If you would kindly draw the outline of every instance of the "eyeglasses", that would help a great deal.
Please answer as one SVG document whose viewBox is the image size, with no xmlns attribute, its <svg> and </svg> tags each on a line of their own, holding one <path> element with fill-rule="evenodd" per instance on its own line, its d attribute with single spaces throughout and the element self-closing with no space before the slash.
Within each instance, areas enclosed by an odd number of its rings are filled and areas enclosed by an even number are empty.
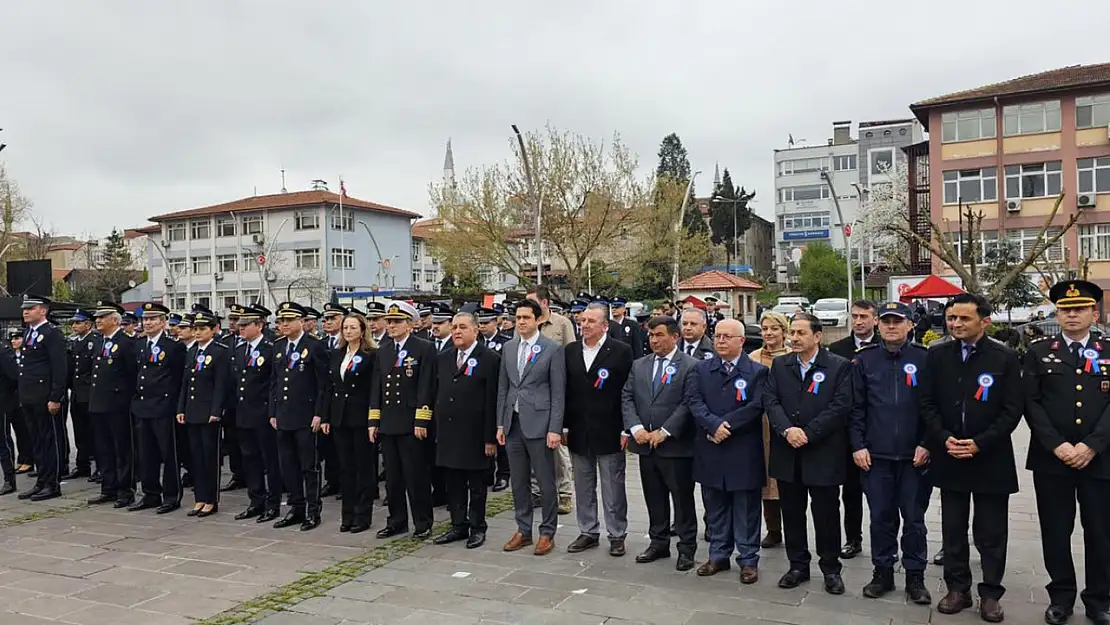
<svg viewBox="0 0 1110 625">
<path fill-rule="evenodd" d="M 715 334 L 715 340 L 722 340 L 727 341 L 742 337 L 739 335 L 723 334 L 717 333 L 719 334 Z"/>
</svg>

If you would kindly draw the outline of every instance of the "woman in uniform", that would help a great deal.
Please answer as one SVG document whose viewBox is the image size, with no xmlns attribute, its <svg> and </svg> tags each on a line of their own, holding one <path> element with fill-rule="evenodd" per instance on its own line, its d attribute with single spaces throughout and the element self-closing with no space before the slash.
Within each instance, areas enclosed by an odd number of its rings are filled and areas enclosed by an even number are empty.
<svg viewBox="0 0 1110 625">
<path fill-rule="evenodd" d="M 210 313 L 197 311 L 193 320 L 196 341 L 187 352 L 185 378 L 182 383 L 176 420 L 186 426 L 191 456 L 195 503 L 188 516 L 206 517 L 217 512 L 221 462 L 220 443 L 221 420 L 228 395 L 226 384 L 231 377 L 230 364 L 230 350 L 223 344 L 214 340 L 219 324 L 218 319 Z"/>
</svg>

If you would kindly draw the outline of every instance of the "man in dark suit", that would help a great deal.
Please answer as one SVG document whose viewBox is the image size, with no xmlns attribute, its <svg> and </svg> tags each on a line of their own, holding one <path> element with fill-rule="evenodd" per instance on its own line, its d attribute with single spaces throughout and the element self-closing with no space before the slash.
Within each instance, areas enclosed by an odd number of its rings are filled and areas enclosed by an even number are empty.
<svg viewBox="0 0 1110 625">
<path fill-rule="evenodd" d="M 16 491 L 16 477 L 11 436 L 8 419 L 13 412 L 18 409 L 18 391 L 19 367 L 16 361 L 14 350 L 7 344 L 0 343 L 0 429 L 0 466 L 2 470 L 4 482 L 0 490 L 0 496 L 11 494 Z"/>
<path fill-rule="evenodd" d="M 704 311 L 696 308 L 692 308 L 683 312 L 680 319 L 682 339 L 678 347 L 683 354 L 695 359 L 711 359 L 716 355 L 711 341 L 706 337 L 707 321 Z"/>
<path fill-rule="evenodd" d="M 632 435 L 627 448 L 639 456 L 639 471 L 648 513 L 650 546 L 635 558 L 638 563 L 647 563 L 670 556 L 671 502 L 674 507 L 674 528 L 678 538 L 678 557 L 675 570 L 684 571 L 693 568 L 697 542 L 697 524 L 694 498 L 693 451 L 696 428 L 683 396 L 685 381 L 697 362 L 677 349 L 680 333 L 678 324 L 672 317 L 656 316 L 648 324 L 649 330 L 648 341 L 653 353 L 635 361 L 622 391 L 622 410 L 625 429 Z"/>
<path fill-rule="evenodd" d="M 1110 364 L 1110 344 L 1091 335 L 1103 292 L 1100 286 L 1083 280 L 1066 280 L 1053 286 L 1048 294 L 1055 305 L 1062 333 L 1033 341 L 1024 362 L 1025 417 L 1032 433 L 1026 466 L 1033 474 L 1045 565 L 1050 581 L 1046 588 L 1050 601 L 1044 620 L 1050 625 L 1062 625 L 1072 615 L 1078 589 L 1071 549 L 1077 500 L 1083 532 L 1086 587 L 1081 594 L 1088 619 L 1101 625 L 1110 624 L 1110 461 L 1103 455 L 1110 444 Z"/>
<path fill-rule="evenodd" d="M 611 310 L 612 318 L 608 326 L 608 335 L 629 345 L 635 359 L 645 354 L 638 323 L 627 315 L 627 299 L 619 296 L 609 299 Z"/>
<path fill-rule="evenodd" d="M 846 559 L 854 558 L 862 552 L 863 493 L 861 472 L 852 458 L 854 450 L 849 446 L 845 453 L 846 463 L 846 478 L 840 493 L 844 508 L 844 525 L 845 543 L 841 550 L 840 557 Z M 828 350 L 834 354 L 850 361 L 859 348 L 878 342 L 876 306 L 871 300 L 862 299 L 853 302 L 850 310 L 852 334 L 830 344 Z"/>
<path fill-rule="evenodd" d="M 278 306 L 277 319 L 282 338 L 275 343 L 270 402 L 270 424 L 277 432 L 277 442 L 283 480 L 288 493 L 289 513 L 274 524 L 275 529 L 300 524 L 301 531 L 309 531 L 318 527 L 321 521 L 320 470 L 317 440 L 329 395 L 329 362 L 327 350 L 323 343 L 305 332 L 303 322 L 306 308 L 294 302 L 283 302 Z"/>
<path fill-rule="evenodd" d="M 435 405 L 437 446 L 436 464 L 443 469 L 452 527 L 433 541 L 438 545 L 464 540 L 468 549 L 476 548 L 485 543 L 487 527 L 485 512 L 487 498 L 486 487 L 496 449 L 496 401 L 501 359 L 497 353 L 482 345 L 478 338 L 478 324 L 471 313 L 459 313 L 454 317 L 452 335 L 453 348 L 438 355 L 437 371 L 438 381 Z"/>
<path fill-rule="evenodd" d="M 95 440 L 89 415 L 89 392 L 92 380 L 93 350 L 93 317 L 88 311 L 77 309 L 71 319 L 72 335 L 69 352 L 70 362 L 69 377 L 70 399 L 69 405 L 75 443 L 77 448 L 75 468 L 69 475 L 63 476 L 63 480 L 73 480 L 78 478 L 91 476 L 91 464 L 95 456 Z"/>
<path fill-rule="evenodd" d="M 1020 363 L 1015 352 L 984 335 L 990 323 L 990 305 L 982 295 L 965 293 L 952 298 L 945 306 L 946 323 L 953 339 L 929 350 L 921 386 L 921 411 L 931 455 L 930 475 L 934 486 L 941 490 L 942 539 L 944 550 L 944 576 L 949 592 L 938 602 L 937 611 L 951 615 L 973 606 L 971 591 L 972 574 L 969 565 L 968 528 L 972 497 L 976 506 L 972 532 L 982 560 L 983 582 L 978 585 L 981 619 L 999 623 L 1004 617 L 999 601 L 1005 590 L 1001 583 L 1005 569 L 1009 495 L 1018 491 L 1011 434 L 1019 422 L 1024 408 Z"/>
<path fill-rule="evenodd" d="M 18 498 L 39 501 L 61 496 L 60 481 L 63 443 L 59 436 L 64 432 L 62 406 L 65 399 L 68 365 L 64 339 L 60 331 L 46 320 L 51 301 L 44 297 L 25 295 L 22 304 L 22 315 L 26 327 L 23 337 L 20 363 L 19 396 L 23 416 L 34 444 L 34 460 L 38 471 L 37 482 L 32 488 L 19 494 Z"/>
<path fill-rule="evenodd" d="M 257 517 L 258 524 L 272 521 L 278 517 L 282 490 L 280 458 L 278 454 L 276 433 L 269 423 L 269 402 L 272 385 L 274 357 L 274 344 L 263 335 L 264 324 L 271 312 L 259 304 L 246 306 L 240 311 L 239 328 L 243 343 L 236 348 L 232 363 L 238 384 L 233 386 L 233 402 L 236 406 L 238 437 L 242 452 L 243 467 L 249 501 L 247 508 L 234 517 L 239 520 Z"/>
<path fill-rule="evenodd" d="M 819 565 L 824 577 L 824 589 L 831 594 L 844 594 L 839 557 L 840 524 L 838 495 L 845 478 L 844 452 L 848 447 L 847 422 L 852 400 L 851 362 L 821 348 L 822 328 L 820 321 L 810 313 L 799 313 L 792 320 L 789 332 L 793 353 L 777 357 L 772 367 L 764 399 L 771 430 L 769 475 L 778 480 L 786 545 L 790 568 L 778 582 L 781 588 L 794 588 L 809 579 L 810 557 L 807 532 L 807 504 L 811 500 Z"/>
<path fill-rule="evenodd" d="M 626 457 L 624 451 L 629 438 L 624 432 L 621 408 L 621 391 L 628 377 L 633 361 L 632 348 L 622 339 L 615 339 L 609 331 L 608 308 L 604 303 L 591 303 L 582 314 L 582 339 L 565 346 L 566 410 L 564 421 L 564 438 L 572 458 L 577 521 L 580 534 L 566 549 L 572 554 L 599 546 L 599 533 L 597 483 L 600 475 L 602 501 L 610 555 L 617 557 L 624 555 L 627 530 Z"/>
<path fill-rule="evenodd" d="M 331 436 L 318 437 L 318 443 L 322 464 L 322 469 L 324 480 L 321 490 L 321 497 L 326 497 L 340 495 L 340 463 L 335 444 L 335 439 Z M 328 302 L 324 304 L 321 318 L 323 329 L 321 340 L 330 352 L 338 349 L 341 339 L 342 321 L 351 310 L 339 304 Z"/>
<path fill-rule="evenodd" d="M 385 527 L 377 533 L 377 538 L 387 538 L 406 532 L 411 508 L 414 539 L 430 538 L 433 520 L 431 489 L 431 468 L 435 458 L 429 456 L 428 436 L 432 423 L 435 396 L 436 354 L 434 345 L 429 341 L 418 338 L 412 332 L 412 326 L 419 314 L 413 306 L 403 301 L 390 302 L 385 315 L 391 340 L 386 346 L 378 350 L 378 386 L 371 391 L 369 422 L 371 440 L 378 443 L 384 458 L 389 515 Z"/>
<path fill-rule="evenodd" d="M 180 507 L 182 492 L 180 469 L 174 423 L 185 364 L 185 348 L 164 333 L 166 316 L 170 311 L 160 303 L 148 302 L 141 307 L 142 321 L 145 339 L 136 340 L 138 378 L 131 408 L 136 427 L 135 434 L 139 456 L 139 473 L 144 497 L 127 509 L 133 512 L 156 507 L 158 514 L 166 514 Z"/>
<path fill-rule="evenodd" d="M 118 304 L 107 301 L 99 301 L 94 311 L 98 332 L 94 341 L 93 381 L 90 390 L 89 410 L 97 445 L 97 464 L 102 476 L 100 495 L 89 500 L 90 505 L 114 502 L 115 508 L 126 508 L 134 502 L 133 422 L 131 404 L 137 379 L 137 360 L 135 354 L 135 341 L 125 335 L 120 327 L 123 310 Z"/>
</svg>

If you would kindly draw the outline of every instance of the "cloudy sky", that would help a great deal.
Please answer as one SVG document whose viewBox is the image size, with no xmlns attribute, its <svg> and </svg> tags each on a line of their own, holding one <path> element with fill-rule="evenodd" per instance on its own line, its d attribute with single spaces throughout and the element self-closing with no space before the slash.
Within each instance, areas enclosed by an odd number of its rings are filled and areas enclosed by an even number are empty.
<svg viewBox="0 0 1110 625">
<path fill-rule="evenodd" d="M 729 0 L 563 0 L 557 3 L 532 0 L 385 2 L 378 0 L 194 0 L 174 3 L 131 0 L 63 0 L 54 2 L 5 2 L 0 17 L 0 140 L 10 145 L 1 156 L 40 214 L 62 232 L 103 234 L 114 226 L 135 226 L 156 214 L 278 191 L 284 166 L 290 190 L 305 189 L 311 179 L 344 177 L 351 195 L 428 214 L 427 183 L 440 179 L 445 141 L 451 137 L 458 169 L 506 159 L 512 122 L 531 130 L 547 124 L 603 139 L 618 131 L 639 155 L 645 171 L 654 168 L 660 138 L 678 132 L 702 176 L 699 192 L 708 192 L 715 162 L 730 168 L 735 182 L 757 190 L 759 213 L 772 214 L 772 149 L 785 146 L 788 134 L 818 143 L 830 136 L 832 119 L 867 120 L 909 116 L 907 105 L 919 99 L 1060 66 L 1110 61 L 1105 43 L 1110 1 L 938 0 L 922 3 L 859 0 L 768 2 Z"/>
</svg>

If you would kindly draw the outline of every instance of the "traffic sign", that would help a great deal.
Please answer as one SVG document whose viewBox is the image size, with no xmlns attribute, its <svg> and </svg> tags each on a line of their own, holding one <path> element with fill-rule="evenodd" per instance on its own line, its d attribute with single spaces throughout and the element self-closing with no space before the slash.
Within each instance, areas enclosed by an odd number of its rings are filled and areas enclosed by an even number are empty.
<svg viewBox="0 0 1110 625">
<path fill-rule="evenodd" d="M 257 261 L 259 265 L 264 265 L 266 262 L 266 256 L 262 254 L 261 254 L 257 257 Z"/>
<path fill-rule="evenodd" d="M 844 229 L 844 233 L 846 237 L 850 237 L 851 235 L 852 229 L 851 224 L 845 224 Z"/>
</svg>

